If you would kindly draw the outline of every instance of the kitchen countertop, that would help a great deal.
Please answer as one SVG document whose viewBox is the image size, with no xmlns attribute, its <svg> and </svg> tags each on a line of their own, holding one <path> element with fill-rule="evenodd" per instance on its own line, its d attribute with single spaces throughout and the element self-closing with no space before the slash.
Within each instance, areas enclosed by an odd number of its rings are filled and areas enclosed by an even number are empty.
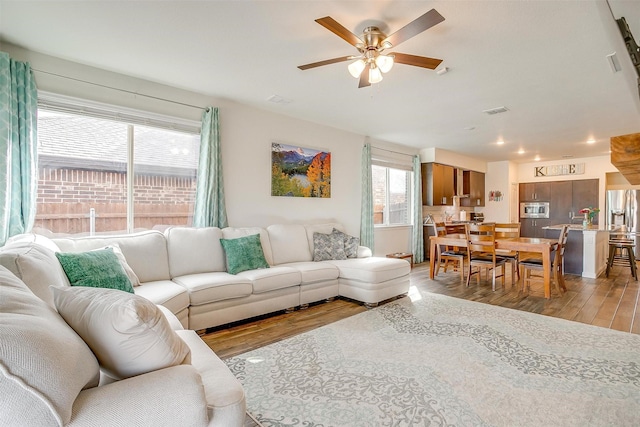
<svg viewBox="0 0 640 427">
<path fill-rule="evenodd" d="M 569 231 L 591 231 L 614 232 L 626 232 L 625 226 L 601 226 L 597 224 L 585 227 L 581 224 L 569 224 Z M 541 227 L 544 229 L 561 229 L 565 224 L 558 224 L 545 227 Z"/>
</svg>

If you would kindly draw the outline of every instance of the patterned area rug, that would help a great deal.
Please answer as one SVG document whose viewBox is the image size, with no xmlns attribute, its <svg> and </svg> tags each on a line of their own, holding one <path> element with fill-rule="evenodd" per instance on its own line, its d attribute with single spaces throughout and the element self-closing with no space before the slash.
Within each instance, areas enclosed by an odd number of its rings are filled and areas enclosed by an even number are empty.
<svg viewBox="0 0 640 427">
<path fill-rule="evenodd" d="M 245 386 L 249 411 L 265 426 L 302 426 L 306 427 L 353 426 L 635 426 L 640 425 L 640 336 L 534 314 L 424 292 L 415 302 L 405 298 L 281 342 L 227 360 L 228 365 Z"/>
</svg>

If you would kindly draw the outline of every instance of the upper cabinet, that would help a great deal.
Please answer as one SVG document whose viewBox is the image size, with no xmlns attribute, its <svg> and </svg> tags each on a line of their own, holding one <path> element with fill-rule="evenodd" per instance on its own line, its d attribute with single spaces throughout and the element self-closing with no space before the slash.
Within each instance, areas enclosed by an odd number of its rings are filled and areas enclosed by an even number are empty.
<svg viewBox="0 0 640 427">
<path fill-rule="evenodd" d="M 464 170 L 463 173 L 463 195 L 468 197 L 461 198 L 461 206 L 468 207 L 485 206 L 485 174 L 480 172 Z"/>
<path fill-rule="evenodd" d="M 460 206 L 469 207 L 484 206 L 485 200 L 485 174 L 480 172 L 463 170 L 451 166 L 435 163 L 422 163 L 422 199 L 424 205 L 433 206 L 453 206 L 454 202 L 454 196 L 460 196 Z"/>
<path fill-rule="evenodd" d="M 456 171 L 454 167 L 435 163 L 422 163 L 422 199 L 424 205 L 435 206 L 449 206 L 453 205 L 453 196 L 455 195 L 456 181 Z"/>
<path fill-rule="evenodd" d="M 550 198 L 551 191 L 549 182 L 541 182 L 539 183 L 521 183 L 519 186 L 520 201 L 541 201 L 548 202 Z"/>
</svg>

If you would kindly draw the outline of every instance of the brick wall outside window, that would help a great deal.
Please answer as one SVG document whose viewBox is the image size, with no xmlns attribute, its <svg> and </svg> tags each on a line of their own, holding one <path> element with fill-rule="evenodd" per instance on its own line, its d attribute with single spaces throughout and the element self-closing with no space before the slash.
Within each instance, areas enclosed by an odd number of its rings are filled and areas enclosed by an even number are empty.
<svg viewBox="0 0 640 427">
<path fill-rule="evenodd" d="M 95 209 L 96 217 L 96 232 L 121 232 L 126 230 L 126 174 L 119 172 L 72 169 L 40 168 L 39 173 L 37 203 L 38 207 L 35 227 L 59 234 L 89 233 L 89 213 L 91 208 Z M 168 225 L 191 225 L 196 179 L 188 177 L 136 175 L 134 179 L 134 221 L 136 229 L 161 228 Z"/>
</svg>

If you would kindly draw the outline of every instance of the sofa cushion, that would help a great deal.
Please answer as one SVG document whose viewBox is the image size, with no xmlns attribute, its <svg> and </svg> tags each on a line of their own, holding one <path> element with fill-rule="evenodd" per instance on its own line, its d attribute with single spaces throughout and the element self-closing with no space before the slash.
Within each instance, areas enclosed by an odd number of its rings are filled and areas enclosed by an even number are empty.
<svg viewBox="0 0 640 427">
<path fill-rule="evenodd" d="M 63 252 L 84 252 L 117 243 L 125 256 L 127 262 L 138 276 L 141 283 L 163 280 L 170 280 L 168 251 L 166 239 L 163 233 L 153 230 L 136 233 L 113 236 L 100 236 L 69 238 L 57 238 L 53 240 Z"/>
<path fill-rule="evenodd" d="M 334 265 L 340 270 L 340 279 L 345 279 L 358 281 L 366 283 L 378 283 L 404 276 L 409 274 L 411 269 L 410 264 L 404 260 L 382 257 L 370 257 L 366 258 L 362 258 L 343 260 L 338 260 L 324 261 Z"/>
<path fill-rule="evenodd" d="M 207 304 L 212 302 L 248 296 L 251 295 L 253 288 L 251 280 L 240 275 L 236 276 L 225 272 L 211 272 L 182 276 L 172 279 L 187 291 L 190 299 L 190 305 L 200 305 Z"/>
<path fill-rule="evenodd" d="M 301 275 L 299 271 L 291 267 L 278 266 L 268 269 L 262 269 L 243 271 L 237 275 L 251 280 L 253 287 L 253 293 L 257 294 L 283 288 L 300 285 L 301 281 Z"/>
<path fill-rule="evenodd" d="M 219 241 L 222 236 L 222 230 L 216 227 L 190 228 L 192 227 L 169 227 L 165 232 L 168 247 L 170 272 L 172 278 L 192 274 L 208 272 L 221 272 L 226 270 L 225 257 L 223 249 Z"/>
<path fill-rule="evenodd" d="M 343 260 L 347 259 L 346 252 L 345 254 L 344 240 L 342 236 L 333 233 L 327 234 L 314 232 L 313 237 L 313 243 L 314 247 L 313 252 L 313 261 L 338 260 Z"/>
<path fill-rule="evenodd" d="M 44 247 L 54 252 L 60 251 L 60 249 L 56 243 L 48 237 L 42 235 L 31 232 L 29 233 L 20 234 L 10 237 L 5 243 L 5 247 L 8 247 L 16 245 L 22 246 L 30 244 L 35 244 L 39 246 Z"/>
<path fill-rule="evenodd" d="M 140 286 L 134 288 L 134 293 L 143 297 L 151 301 L 156 304 L 166 307 L 176 314 L 189 307 L 190 303 L 188 290 L 171 280 L 161 280 L 159 281 L 145 282 Z"/>
<path fill-rule="evenodd" d="M 61 286 L 70 284 L 60 263 L 56 257 L 55 252 L 47 247 L 31 243 L 22 243 L 3 247 L 0 253 L 0 265 L 5 267 L 24 282 L 31 290 L 33 293 L 52 307 L 55 307 L 52 294 L 49 286 L 54 285 Z"/>
<path fill-rule="evenodd" d="M 106 288 L 115 289 L 131 293 L 133 293 L 133 287 L 113 249 L 109 248 L 87 252 L 75 253 L 62 253 L 58 252 L 55 254 L 63 268 L 72 286 L 80 286 Z"/>
<path fill-rule="evenodd" d="M 160 309 L 154 304 L 145 298 L 111 289 L 78 287 L 53 288 L 54 301 L 59 312 L 68 324 L 78 333 L 94 352 L 102 368 L 113 378 L 121 379 L 176 365 L 181 364 L 189 354 L 189 348 L 177 335 Z"/>
<path fill-rule="evenodd" d="M 0 412 L 0 425 L 16 425 L 17 420 L 23 420 L 20 425 L 65 425 L 70 421 L 73 403 L 82 389 L 97 386 L 99 377 L 98 362 L 87 345 L 50 306 L 33 294 L 26 285 L 6 269 L 0 266 L 0 394 L 2 401 Z"/>
<path fill-rule="evenodd" d="M 308 241 L 306 229 L 303 225 L 295 224 L 278 224 L 274 225 L 270 225 L 267 229 L 269 236 L 274 265 L 296 262 L 312 261 L 312 253 L 310 250 L 310 245 Z"/>
<path fill-rule="evenodd" d="M 339 270 L 335 265 L 325 262 L 298 262 L 294 263 L 282 264 L 281 267 L 290 267 L 299 271 L 301 275 L 301 283 L 302 285 L 338 279 L 339 274 Z"/>
</svg>

